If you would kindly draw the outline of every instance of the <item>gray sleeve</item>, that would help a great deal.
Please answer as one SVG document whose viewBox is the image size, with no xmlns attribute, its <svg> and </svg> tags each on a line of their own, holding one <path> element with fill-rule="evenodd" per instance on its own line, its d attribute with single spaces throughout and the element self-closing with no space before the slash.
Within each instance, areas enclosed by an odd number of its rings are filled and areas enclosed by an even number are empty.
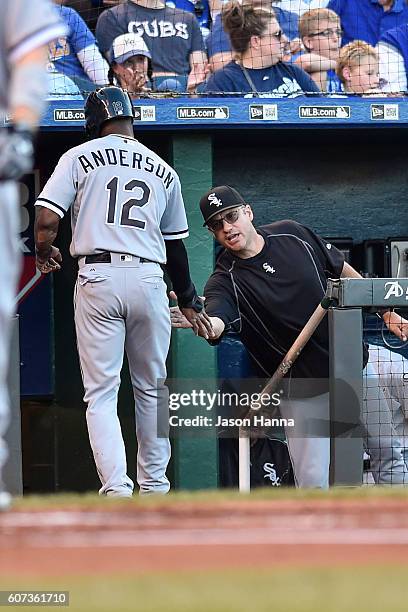
<svg viewBox="0 0 408 612">
<path fill-rule="evenodd" d="M 179 177 L 175 174 L 171 192 L 169 194 L 166 208 L 161 220 L 160 227 L 164 240 L 176 240 L 185 238 L 189 236 L 188 227 L 183 198 L 181 191 L 181 187 Z"/>
<path fill-rule="evenodd" d="M 49 42 L 54 39 L 67 33 L 67 27 L 61 20 L 55 6 L 48 0 L 3 0 L 7 5 L 7 9 L 5 13 L 2 5 L 2 19 L 6 19 L 6 44 L 10 61 L 15 61 L 27 53 L 40 46 Z"/>
<path fill-rule="evenodd" d="M 75 177 L 74 160 L 66 153 L 60 159 L 53 173 L 47 182 L 37 199 L 35 205 L 45 207 L 51 210 L 57 214 L 62 218 L 74 201 L 77 193 Z"/>
</svg>

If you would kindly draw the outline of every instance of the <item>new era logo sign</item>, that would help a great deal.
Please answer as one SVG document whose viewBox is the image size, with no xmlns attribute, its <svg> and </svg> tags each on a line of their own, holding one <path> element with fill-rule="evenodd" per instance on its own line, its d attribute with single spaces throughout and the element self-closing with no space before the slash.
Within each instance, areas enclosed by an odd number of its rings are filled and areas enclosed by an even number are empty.
<svg viewBox="0 0 408 612">
<path fill-rule="evenodd" d="M 134 106 L 134 121 L 156 121 L 156 110 L 154 106 Z"/>
<path fill-rule="evenodd" d="M 278 108 L 276 104 L 265 104 L 261 105 L 250 105 L 249 110 L 249 114 L 250 120 L 265 120 L 274 121 L 278 120 Z"/>
<path fill-rule="evenodd" d="M 371 120 L 391 120 L 398 121 L 399 117 L 399 104 L 371 104 Z"/>
</svg>

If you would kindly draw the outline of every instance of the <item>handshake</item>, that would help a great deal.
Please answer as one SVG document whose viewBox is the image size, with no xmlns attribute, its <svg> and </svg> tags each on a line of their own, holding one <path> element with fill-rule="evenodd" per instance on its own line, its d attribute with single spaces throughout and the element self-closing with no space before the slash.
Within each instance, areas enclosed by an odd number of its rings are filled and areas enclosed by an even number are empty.
<svg viewBox="0 0 408 612">
<path fill-rule="evenodd" d="M 16 126 L 8 130 L 4 128 L 0 130 L 0 181 L 16 180 L 32 169 L 34 157 L 33 135 L 29 130 L 20 128 Z"/>
</svg>

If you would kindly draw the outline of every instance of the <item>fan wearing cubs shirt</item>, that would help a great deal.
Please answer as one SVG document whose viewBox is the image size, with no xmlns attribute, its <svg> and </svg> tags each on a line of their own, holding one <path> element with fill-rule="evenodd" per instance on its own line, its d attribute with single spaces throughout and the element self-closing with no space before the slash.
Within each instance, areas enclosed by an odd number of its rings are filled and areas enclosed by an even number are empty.
<svg viewBox="0 0 408 612">
<path fill-rule="evenodd" d="M 187 256 L 182 240 L 189 235 L 179 178 L 169 165 L 133 137 L 133 107 L 128 93 L 113 85 L 91 93 L 85 103 L 86 132 L 93 139 L 66 152 L 38 198 L 35 231 L 38 269 L 45 274 L 61 267 L 61 254 L 53 244 L 60 220 L 70 209 L 72 229 L 71 255 L 78 259 L 79 270 L 74 299 L 76 333 L 87 406 L 86 418 L 91 446 L 101 484 L 99 494 L 118 497 L 131 497 L 135 485 L 127 473 L 125 449 L 117 412 L 117 400 L 124 349 L 127 354 L 135 399 L 136 433 L 138 442 L 137 473 L 140 494 L 166 493 L 169 489 L 166 470 L 170 455 L 169 438 L 158 436 L 158 400 L 165 395 L 166 362 L 171 330 L 166 291 L 161 265 L 165 265 L 185 315 L 200 335 L 211 337 L 211 326 L 190 277 Z"/>
<path fill-rule="evenodd" d="M 19 209 L 17 180 L 32 169 L 34 148 L 33 143 L 35 133 L 44 108 L 48 85 L 46 69 L 47 53 L 47 44 L 57 37 L 65 35 L 67 29 L 59 19 L 54 7 L 48 0 L 2 0 L 0 24 L 0 126 L 4 126 L 7 118 L 10 127 L 0 127 L 0 257 L 7 265 L 0 266 L 0 510 L 10 506 L 11 497 L 2 480 L 2 471 L 8 452 L 3 438 L 9 422 L 9 401 L 6 383 L 12 317 L 15 309 L 15 301 L 20 263 L 19 236 Z"/>
<path fill-rule="evenodd" d="M 279 221 L 257 228 L 253 224 L 253 214 L 250 204 L 231 186 L 220 186 L 212 189 L 201 198 L 200 203 L 204 224 L 223 248 L 218 257 L 214 271 L 204 289 L 206 309 L 213 327 L 213 334 L 208 340 L 220 339 L 225 331 L 236 331 L 249 353 L 255 370 L 261 378 L 271 377 L 325 294 L 328 278 L 361 277 L 345 260 L 342 253 L 332 245 L 319 238 L 312 230 L 292 220 Z M 328 322 L 326 317 L 320 324 L 289 372 L 293 389 L 289 384 L 289 395 L 279 403 L 283 419 L 294 419 L 294 429 L 286 428 L 286 435 L 297 487 L 327 488 L 329 481 L 330 444 L 328 427 L 329 419 L 329 404 L 328 387 L 329 367 Z M 408 335 L 408 322 L 395 313 L 387 311 L 383 315 L 386 325 L 401 339 Z M 188 323 L 177 311 L 172 310 L 173 327 L 189 327 Z M 296 379 L 308 379 L 302 385 Z"/>
</svg>

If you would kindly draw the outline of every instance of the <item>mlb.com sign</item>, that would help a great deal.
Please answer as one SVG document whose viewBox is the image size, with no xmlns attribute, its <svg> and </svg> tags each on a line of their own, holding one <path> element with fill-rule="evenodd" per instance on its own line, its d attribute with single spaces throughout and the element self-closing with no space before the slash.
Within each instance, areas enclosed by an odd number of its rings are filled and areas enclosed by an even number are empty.
<svg viewBox="0 0 408 612">
<path fill-rule="evenodd" d="M 197 107 L 193 106 L 189 107 L 177 107 L 177 119 L 198 120 L 225 120 L 229 118 L 229 108 L 224 106 L 212 107 Z"/>
<path fill-rule="evenodd" d="M 351 115 L 351 108 L 348 106 L 299 106 L 299 117 L 302 119 L 350 119 Z"/>
<path fill-rule="evenodd" d="M 73 109 L 54 109 L 54 122 L 81 122 L 85 121 L 85 114 L 83 110 Z"/>
</svg>

